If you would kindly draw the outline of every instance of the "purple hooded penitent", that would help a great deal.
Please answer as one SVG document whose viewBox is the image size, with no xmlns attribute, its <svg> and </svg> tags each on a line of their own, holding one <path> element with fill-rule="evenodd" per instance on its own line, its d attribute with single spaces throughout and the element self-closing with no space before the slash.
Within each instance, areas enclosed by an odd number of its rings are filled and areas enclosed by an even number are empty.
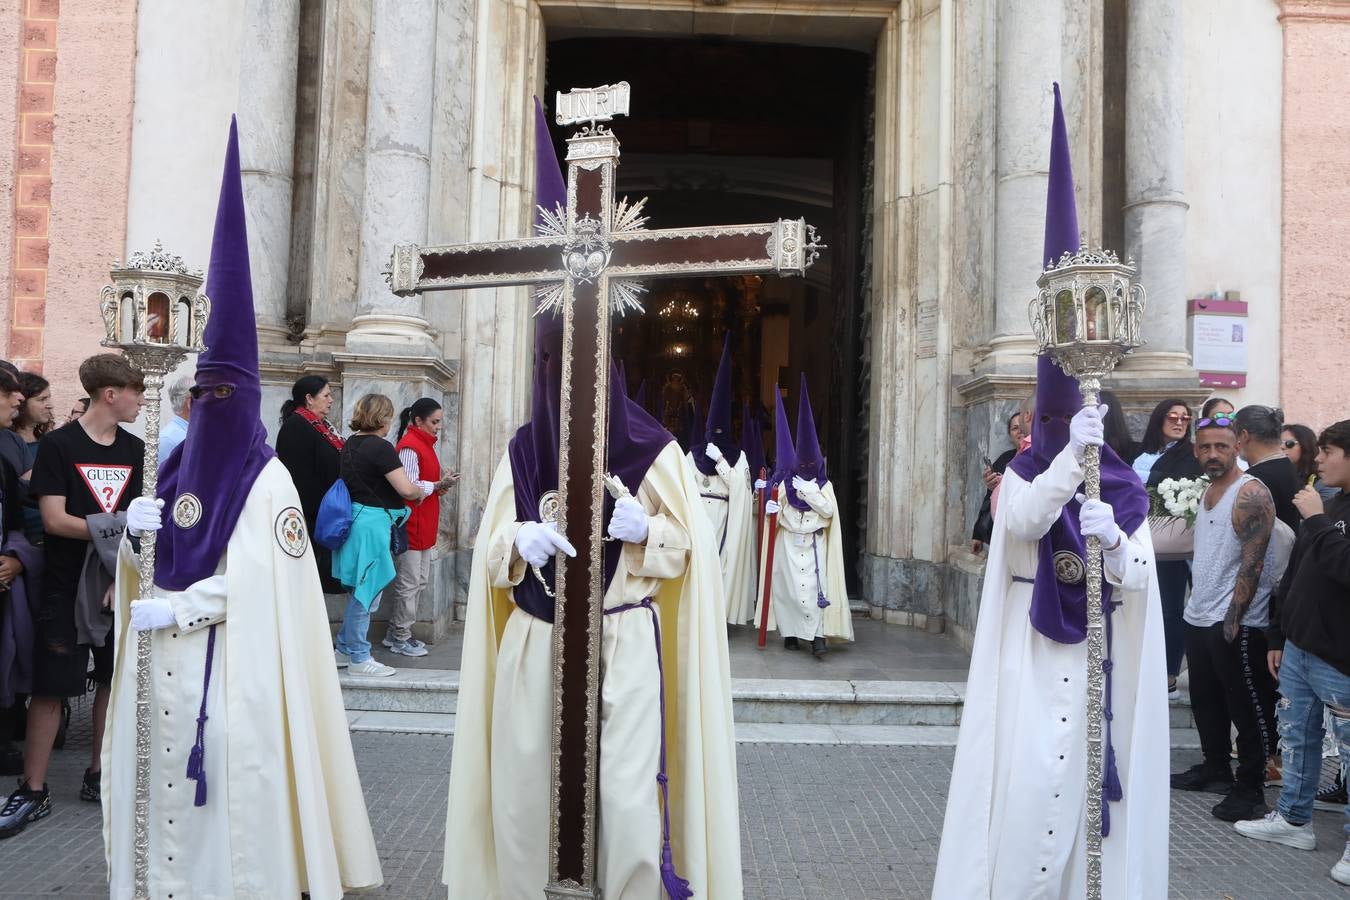
<svg viewBox="0 0 1350 900">
<path fill-rule="evenodd" d="M 165 501 L 164 525 L 157 538 L 156 584 L 165 590 L 178 591 L 214 574 L 257 476 L 274 453 L 268 445 L 260 414 L 261 388 L 258 367 L 258 349 L 239 158 L 237 125 L 232 117 L 205 289 L 213 305 L 203 338 L 207 349 L 199 356 L 195 383 L 204 393 L 193 401 L 187 439 L 165 459 L 160 471 L 158 497 Z M 191 495 L 200 514 L 181 527 L 172 513 L 179 499 Z"/>
<path fill-rule="evenodd" d="M 1086 560 L 1086 543 L 1080 529 L 1081 504 L 1071 499 L 1039 544 L 1037 567 L 1029 616 L 1034 629 L 1049 639 L 1062 643 L 1079 643 L 1085 639 L 1087 626 L 1087 592 L 1085 580 L 1070 585 L 1060 581 L 1056 574 L 1055 555 L 1066 551 Z M 1065 374 L 1047 354 L 1038 358 L 1037 379 L 1031 448 L 1014 458 L 1009 468 L 1028 483 L 1047 470 L 1054 459 L 1069 443 L 1069 421 L 1083 405 L 1077 380 Z M 1047 266 L 1079 248 L 1076 208 L 1066 127 L 1056 83 L 1048 184 L 1043 260 Z M 1149 505 L 1147 495 L 1137 475 L 1109 446 L 1101 446 L 1101 499 L 1113 508 L 1115 521 L 1126 535 L 1134 533 L 1146 520 Z M 1111 584 L 1102 582 L 1102 601 L 1106 622 L 1106 755 L 1103 788 L 1103 800 L 1118 801 L 1123 795 L 1110 736 L 1111 683 L 1109 662 L 1110 642 Z M 1103 802 L 1102 835 L 1110 834 L 1109 806 Z"/>
<path fill-rule="evenodd" d="M 541 521 L 540 500 L 558 488 L 560 431 L 559 416 L 562 376 L 563 316 L 546 313 L 535 317 L 534 372 L 530 421 L 520 427 L 509 443 L 508 452 L 512 473 L 517 521 Z M 612 368 L 610 384 L 608 470 L 636 494 L 648 468 L 673 437 L 627 397 L 616 370 Z M 536 205 L 551 210 L 565 203 L 566 191 L 542 109 L 536 97 Z M 549 597 L 535 578 L 527 577 L 512 591 L 516 605 L 538 618 L 552 623 L 554 617 L 554 599 Z M 617 568 L 620 545 L 606 545 L 604 564 L 606 586 Z M 553 584 L 554 564 L 551 560 L 541 569 L 546 580 Z M 606 499 L 606 520 L 613 503 Z"/>
<path fill-rule="evenodd" d="M 1066 549 L 1085 559 L 1085 542 L 1079 531 L 1080 504 L 1070 500 L 1056 524 L 1040 542 L 1040 556 L 1030 615 L 1033 626 L 1046 637 L 1064 643 L 1078 643 L 1086 637 L 1086 584 L 1065 585 L 1055 577 L 1054 553 Z M 1083 405 L 1077 380 L 1065 374 L 1049 355 L 1039 357 L 1031 448 L 1013 459 L 1009 467 L 1028 483 L 1047 469 L 1054 459 L 1069 443 L 1069 421 Z M 1045 238 L 1042 259 L 1048 264 L 1079 249 L 1078 225 L 1066 127 L 1056 84 L 1046 215 Z M 1117 523 L 1128 535 L 1147 519 L 1148 497 L 1136 474 L 1107 446 L 1101 452 L 1102 499 L 1113 507 Z M 1104 585 L 1104 592 L 1109 595 L 1110 585 Z"/>
<path fill-rule="evenodd" d="M 705 475 L 713 475 L 716 470 L 715 462 L 706 455 L 705 449 L 708 442 L 716 445 L 725 457 L 728 464 L 733 467 L 738 463 L 741 451 L 732 429 L 731 396 L 732 364 L 730 354 L 729 333 L 725 339 L 708 408 L 705 427 L 696 444 L 691 445 L 692 456 L 698 470 Z"/>
<path fill-rule="evenodd" d="M 792 476 L 815 482 L 823 487 L 827 480 L 826 465 L 820 447 L 809 396 L 806 375 L 802 373 L 800 386 L 796 444 L 793 467 L 786 477 L 788 501 L 795 507 L 802 510 L 809 509 L 808 504 L 799 497 L 792 485 Z M 780 464 L 779 470 L 788 471 Z"/>
</svg>

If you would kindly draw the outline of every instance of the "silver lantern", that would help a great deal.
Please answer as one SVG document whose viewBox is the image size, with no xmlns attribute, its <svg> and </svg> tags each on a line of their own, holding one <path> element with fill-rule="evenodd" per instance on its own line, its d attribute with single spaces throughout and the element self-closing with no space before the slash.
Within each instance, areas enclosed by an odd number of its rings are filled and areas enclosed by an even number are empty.
<svg viewBox="0 0 1350 900">
<path fill-rule="evenodd" d="M 146 393 L 142 496 L 153 498 L 157 492 L 161 391 L 166 376 L 191 352 L 200 352 L 211 303 L 201 289 L 203 276 L 186 268 L 179 257 L 168 254 L 157 240 L 150 253 L 134 252 L 125 264 L 113 263 L 111 283 L 102 289 L 100 305 L 106 333 L 102 346 L 120 350 L 144 375 Z M 150 632 L 143 631 L 136 634 L 136 761 L 135 784 L 134 887 L 137 898 L 149 898 L 150 674 Z M 141 535 L 139 561 L 140 599 L 147 599 L 153 591 L 155 555 L 155 533 Z"/>
<path fill-rule="evenodd" d="M 1112 251 L 1082 247 L 1076 254 L 1065 253 L 1038 278 L 1039 293 L 1030 303 L 1030 321 L 1042 355 L 1049 354 L 1065 373 L 1078 379 L 1085 407 L 1098 405 L 1102 378 L 1114 370 L 1122 357 L 1143 344 L 1140 335 L 1145 299 L 1144 288 L 1133 280 L 1137 270 L 1131 262 L 1121 263 Z M 1097 537 L 1087 539 L 1087 639 L 1088 661 L 1087 728 L 1088 741 L 1087 828 L 1087 896 L 1092 900 L 1102 897 L 1101 853 L 1105 679 L 1105 615 L 1102 605 L 1102 547 Z M 1100 499 L 1100 447 L 1091 446 L 1084 455 L 1085 493 L 1089 499 Z"/>
</svg>

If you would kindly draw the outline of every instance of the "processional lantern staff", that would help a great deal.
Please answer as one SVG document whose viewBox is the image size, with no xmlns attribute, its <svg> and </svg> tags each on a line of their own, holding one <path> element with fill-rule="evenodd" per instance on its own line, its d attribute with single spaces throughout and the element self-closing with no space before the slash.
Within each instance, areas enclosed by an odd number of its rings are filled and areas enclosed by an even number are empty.
<svg viewBox="0 0 1350 900">
<path fill-rule="evenodd" d="M 1038 280 L 1039 293 L 1030 303 L 1030 321 L 1042 356 L 1048 353 L 1066 374 L 1078 380 L 1084 406 L 1098 406 L 1102 378 L 1111 373 L 1125 355 L 1143 344 L 1140 335 L 1145 299 L 1144 288 L 1133 280 L 1137 270 L 1130 260 L 1122 264 L 1112 251 L 1082 248 L 1075 254 L 1066 253 L 1047 267 Z M 1087 849 L 1087 898 L 1100 900 L 1102 889 L 1101 851 L 1103 814 L 1106 612 L 1103 608 L 1103 572 L 1101 540 L 1095 536 L 1086 537 L 1087 645 Z M 1089 445 L 1084 452 L 1085 494 L 1091 500 L 1101 499 L 1100 446 Z"/>
<path fill-rule="evenodd" d="M 554 668 L 554 719 L 552 732 L 549 871 L 548 898 L 595 898 L 596 794 L 598 782 L 599 646 L 603 608 L 602 523 L 606 487 L 611 310 L 640 312 L 645 279 L 763 273 L 802 275 L 823 249 L 813 228 L 800 219 L 742 225 L 647 230 L 642 200 L 632 204 L 613 197 L 620 142 L 603 123 L 628 113 L 632 90 L 626 82 L 558 94 L 555 110 L 557 124 L 584 126 L 567 140 L 566 206 L 540 210 L 539 236 L 520 240 L 430 247 L 396 245 L 386 275 L 393 293 L 404 296 L 429 291 L 533 285 L 539 311 L 563 315 L 562 389 L 560 403 L 560 465 L 556 520 L 577 556 L 559 556 L 555 569 Z"/>
<path fill-rule="evenodd" d="M 190 353 L 203 351 L 203 336 L 211 305 L 202 290 L 202 273 L 188 270 L 178 256 L 168 254 L 157 240 L 150 253 L 134 252 L 124 265 L 115 262 L 110 274 L 112 283 L 102 288 L 100 305 L 106 333 L 102 346 L 119 350 L 144 374 L 146 397 L 142 496 L 153 499 L 157 493 L 161 395 L 165 376 Z M 135 781 L 134 888 L 137 898 L 149 898 L 150 744 L 150 648 L 153 631 L 136 631 L 136 762 Z M 139 600 L 149 599 L 154 589 L 155 532 L 146 532 L 139 537 Z"/>
</svg>

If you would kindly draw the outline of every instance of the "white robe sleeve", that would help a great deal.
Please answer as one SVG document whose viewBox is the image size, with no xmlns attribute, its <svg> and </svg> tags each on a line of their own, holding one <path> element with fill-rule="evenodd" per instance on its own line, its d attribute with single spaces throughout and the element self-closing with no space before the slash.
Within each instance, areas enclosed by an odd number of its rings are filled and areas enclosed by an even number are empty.
<svg viewBox="0 0 1350 900">
<path fill-rule="evenodd" d="M 645 544 L 624 543 L 622 558 L 624 567 L 632 578 L 666 580 L 679 577 L 685 572 L 692 543 L 689 532 L 667 511 L 653 491 L 646 490 L 645 482 L 637 497 L 648 511 L 648 536 Z"/>
<path fill-rule="evenodd" d="M 1073 498 L 1084 478 L 1082 466 L 1067 445 L 1055 458 L 1045 472 L 1035 478 L 1028 487 L 1018 492 L 1015 500 L 1006 496 L 999 510 L 1004 515 L 1008 530 L 1020 540 L 1036 543 L 1048 532 L 1060 515 L 1065 505 Z"/>
<path fill-rule="evenodd" d="M 225 573 L 221 571 L 214 575 L 194 583 L 182 591 L 169 594 L 168 599 L 176 620 L 179 632 L 185 635 L 220 623 L 226 620 L 227 592 Z"/>
<path fill-rule="evenodd" d="M 808 493 L 798 491 L 798 495 L 821 519 L 831 519 L 834 515 L 834 505 L 826 495 L 823 489 Z"/>
<path fill-rule="evenodd" d="M 1151 553 L 1137 533 L 1127 536 L 1123 534 L 1119 546 L 1113 551 L 1103 551 L 1103 573 L 1109 584 L 1128 592 L 1145 591 L 1149 585 Z"/>
<path fill-rule="evenodd" d="M 499 528 L 492 536 L 487 549 L 488 578 L 492 588 L 503 590 L 517 586 L 523 581 L 527 566 L 525 561 L 516 550 L 515 543 L 517 535 L 523 523 L 512 521 Z"/>
</svg>

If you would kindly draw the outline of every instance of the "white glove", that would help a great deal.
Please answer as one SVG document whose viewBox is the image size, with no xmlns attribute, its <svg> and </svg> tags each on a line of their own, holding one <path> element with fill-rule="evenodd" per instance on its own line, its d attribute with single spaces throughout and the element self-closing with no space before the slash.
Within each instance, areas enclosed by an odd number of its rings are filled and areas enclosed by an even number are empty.
<svg viewBox="0 0 1350 900">
<path fill-rule="evenodd" d="M 160 629 L 176 625 L 176 618 L 168 598 L 153 596 L 149 599 L 133 601 L 130 605 L 131 617 L 131 627 L 137 631 L 143 631 Z"/>
<path fill-rule="evenodd" d="M 617 501 L 608 528 L 609 537 L 628 543 L 639 544 L 645 541 L 649 531 L 648 516 L 642 504 L 632 497 L 625 497 Z"/>
<path fill-rule="evenodd" d="M 781 511 L 781 505 L 775 500 L 768 500 L 765 506 L 765 512 L 771 515 L 775 515 Z"/>
<path fill-rule="evenodd" d="M 1108 408 L 1104 404 L 1097 407 L 1084 407 L 1074 415 L 1070 423 L 1070 446 L 1076 459 L 1082 462 L 1086 446 L 1101 446 L 1104 442 L 1104 430 L 1103 417 Z"/>
<path fill-rule="evenodd" d="M 813 480 L 806 480 L 794 475 L 792 482 L 793 489 L 799 494 L 804 494 L 808 495 L 812 494 L 819 493 L 820 487 L 818 483 Z"/>
<path fill-rule="evenodd" d="M 161 499 L 153 499 L 142 497 L 137 497 L 131 501 L 127 510 L 127 529 L 134 535 L 158 531 L 162 526 L 162 519 L 161 512 L 165 502 Z"/>
<path fill-rule="evenodd" d="M 722 460 L 724 455 L 720 449 L 716 444 L 710 442 L 705 445 L 704 455 L 708 458 L 715 462 Z"/>
<path fill-rule="evenodd" d="M 558 531 L 555 523 L 542 523 L 530 521 L 522 524 L 516 535 L 515 546 L 520 557 L 533 566 L 543 566 L 560 551 L 570 557 L 575 557 L 576 553 L 575 548 Z"/>
<path fill-rule="evenodd" d="M 754 482 L 754 489 L 757 491 L 765 489 L 767 486 L 766 480 L 762 479 L 756 479 Z"/>
<path fill-rule="evenodd" d="M 1076 498 L 1082 506 L 1080 512 L 1080 530 L 1084 536 L 1095 536 L 1099 538 L 1104 549 L 1116 548 L 1121 540 L 1122 534 L 1114 519 L 1114 511 L 1110 505 L 1100 500 L 1089 500 L 1080 492 Z"/>
</svg>

